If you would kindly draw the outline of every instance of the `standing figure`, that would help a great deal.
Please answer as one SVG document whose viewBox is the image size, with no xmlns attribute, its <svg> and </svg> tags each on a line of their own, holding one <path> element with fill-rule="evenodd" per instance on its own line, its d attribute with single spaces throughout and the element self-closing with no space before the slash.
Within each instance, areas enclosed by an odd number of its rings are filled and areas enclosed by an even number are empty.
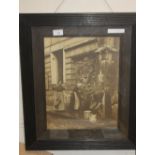
<svg viewBox="0 0 155 155">
<path fill-rule="evenodd" d="M 97 84 L 97 89 L 101 89 L 104 90 L 105 99 L 104 100 L 105 102 L 104 109 L 103 111 L 105 120 L 113 119 L 112 118 L 112 105 L 111 101 L 115 88 L 116 90 L 116 85 L 118 84 L 117 79 L 117 72 L 116 74 L 117 68 L 116 70 L 117 65 L 115 65 L 115 63 L 113 59 L 113 51 L 110 47 L 106 47 L 100 48 L 96 51 L 98 53 L 98 57 L 97 61 L 98 65 L 97 64 L 98 68 L 96 69 L 97 71 L 97 80 L 96 86 Z"/>
<path fill-rule="evenodd" d="M 105 119 L 107 120 L 112 119 L 112 102 L 111 102 L 114 91 L 116 88 L 116 73 L 115 66 L 114 62 L 112 58 L 112 51 L 109 50 L 111 49 L 106 49 L 104 55 L 104 60 L 102 62 L 102 71 L 104 75 L 104 80 L 105 96 Z"/>
<path fill-rule="evenodd" d="M 65 110 L 64 95 L 64 88 L 62 82 L 61 84 L 61 80 L 55 88 L 54 87 L 55 93 L 55 98 L 54 105 L 56 110 L 60 111 L 64 111 Z"/>
</svg>

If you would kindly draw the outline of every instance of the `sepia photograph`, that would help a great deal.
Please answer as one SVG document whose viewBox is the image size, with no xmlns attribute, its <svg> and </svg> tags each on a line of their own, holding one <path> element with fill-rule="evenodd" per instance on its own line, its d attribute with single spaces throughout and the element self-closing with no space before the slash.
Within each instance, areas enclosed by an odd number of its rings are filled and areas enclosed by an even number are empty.
<svg viewBox="0 0 155 155">
<path fill-rule="evenodd" d="M 47 129 L 82 129 L 117 128 L 118 103 L 119 62 L 120 37 L 44 37 L 44 52 L 45 74 L 46 102 L 47 124 Z"/>
<path fill-rule="evenodd" d="M 114 14 L 27 14 L 20 14 L 20 49 L 23 99 L 24 119 L 26 146 L 29 150 L 76 150 L 127 149 L 135 149 L 136 139 L 136 48 L 135 44 L 136 34 L 136 16 L 132 13 Z"/>
</svg>

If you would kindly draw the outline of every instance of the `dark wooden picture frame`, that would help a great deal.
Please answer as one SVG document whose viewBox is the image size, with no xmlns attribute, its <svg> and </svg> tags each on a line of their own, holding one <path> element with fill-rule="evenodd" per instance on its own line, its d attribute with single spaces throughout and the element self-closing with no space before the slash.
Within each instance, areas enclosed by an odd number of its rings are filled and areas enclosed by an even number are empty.
<svg viewBox="0 0 155 155">
<path fill-rule="evenodd" d="M 115 14 L 20 14 L 20 54 L 21 66 L 22 84 L 23 96 L 24 118 L 25 130 L 26 150 L 47 150 L 54 149 L 58 150 L 93 149 L 136 149 L 136 46 L 136 17 L 135 13 L 117 13 Z M 46 115 L 45 98 L 44 55 L 43 50 L 43 45 L 42 41 L 44 36 L 52 36 L 52 29 L 64 29 L 64 36 L 119 36 L 121 39 L 120 64 L 119 68 L 120 72 L 119 85 L 119 102 L 120 106 L 119 110 L 118 129 L 121 134 L 126 135 L 122 138 L 114 138 L 110 137 L 101 139 L 94 139 L 96 138 L 89 139 L 81 138 L 83 139 L 74 138 L 77 136 L 72 136 L 67 139 L 50 139 L 50 132 L 46 128 Z M 122 33 L 114 33 L 108 34 L 107 31 L 109 28 L 114 29 L 123 29 L 126 31 Z M 73 131 L 71 130 L 67 132 L 71 135 L 75 135 L 82 134 L 79 132 L 87 132 L 85 131 Z M 61 134 L 61 131 L 57 132 Z"/>
</svg>

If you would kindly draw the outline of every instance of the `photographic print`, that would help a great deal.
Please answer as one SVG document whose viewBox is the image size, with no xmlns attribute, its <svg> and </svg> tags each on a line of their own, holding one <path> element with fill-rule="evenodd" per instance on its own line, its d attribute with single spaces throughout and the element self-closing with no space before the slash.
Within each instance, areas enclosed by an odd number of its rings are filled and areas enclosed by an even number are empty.
<svg viewBox="0 0 155 155">
<path fill-rule="evenodd" d="M 88 13 L 80 14 L 20 14 L 20 32 L 20 53 L 21 67 L 22 87 L 23 99 L 24 121 L 26 149 L 29 150 L 79 150 L 124 149 L 136 149 L 136 13 L 120 13 L 92 14 Z"/>
<path fill-rule="evenodd" d="M 117 128 L 118 120 L 118 114 L 119 100 L 118 96 L 119 84 L 119 64 L 120 42 L 120 37 L 109 37 L 44 37 L 44 55 L 45 77 L 45 86 L 47 127 L 48 130 L 57 129 L 98 129 L 111 128 L 109 129 Z"/>
</svg>

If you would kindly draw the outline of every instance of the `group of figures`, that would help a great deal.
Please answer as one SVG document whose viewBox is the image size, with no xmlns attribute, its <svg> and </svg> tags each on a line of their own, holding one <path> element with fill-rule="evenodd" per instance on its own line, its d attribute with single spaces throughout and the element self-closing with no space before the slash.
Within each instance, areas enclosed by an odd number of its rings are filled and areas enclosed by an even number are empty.
<svg viewBox="0 0 155 155">
<path fill-rule="evenodd" d="M 78 64 L 78 60 L 77 62 L 75 61 L 76 65 L 77 64 L 75 69 L 76 71 L 76 82 L 73 89 L 70 92 L 70 99 L 69 104 L 65 105 L 64 99 L 66 94 L 67 90 L 65 87 L 65 85 L 60 82 L 58 84 L 53 90 L 54 90 L 56 94 L 55 97 L 55 103 L 54 105 L 56 110 L 64 110 L 64 109 L 69 113 L 73 115 L 78 115 L 79 119 L 84 117 L 84 113 L 89 112 L 96 117 L 96 120 L 109 120 L 113 119 L 116 120 L 117 118 L 118 102 L 118 72 L 119 74 L 117 61 L 118 57 L 118 53 L 109 50 L 108 48 L 106 49 L 101 48 L 96 51 L 95 54 L 83 57 L 82 62 L 83 62 L 82 66 Z M 60 107 L 61 104 L 62 109 L 57 107 Z"/>
</svg>

